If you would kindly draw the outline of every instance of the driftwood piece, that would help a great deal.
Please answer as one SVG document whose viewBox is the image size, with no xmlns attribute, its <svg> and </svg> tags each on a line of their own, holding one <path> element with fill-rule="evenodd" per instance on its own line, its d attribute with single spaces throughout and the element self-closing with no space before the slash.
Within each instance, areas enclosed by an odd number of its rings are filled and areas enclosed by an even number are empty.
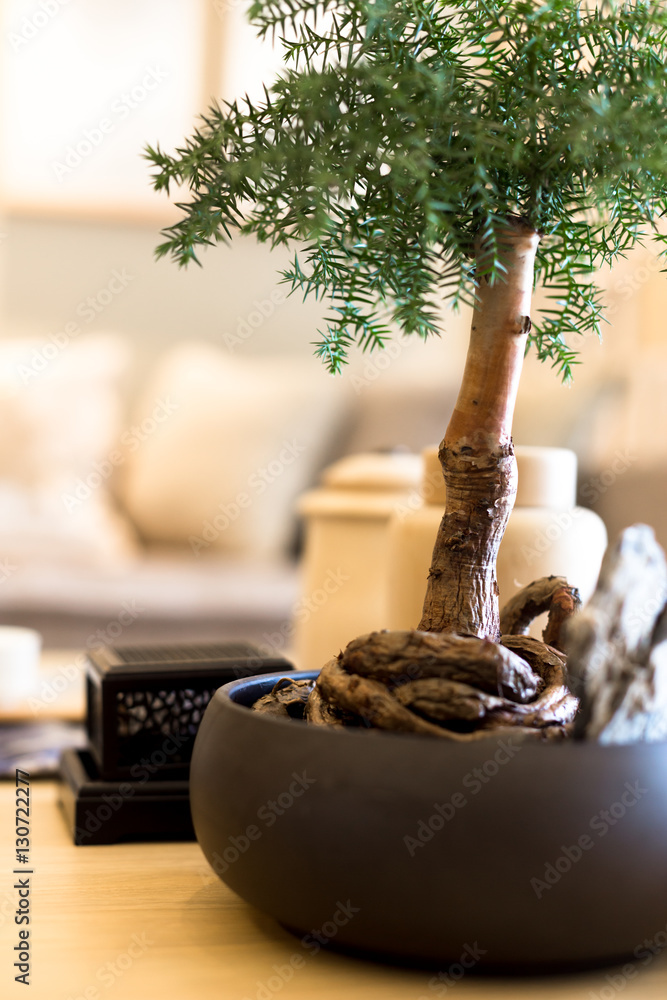
<svg viewBox="0 0 667 1000">
<path fill-rule="evenodd" d="M 614 715 L 597 737 L 602 744 L 626 744 L 640 742 L 655 742 L 667 740 L 667 643 L 663 643 L 651 652 L 648 665 L 644 667 L 639 667 Z"/>
<path fill-rule="evenodd" d="M 538 693 L 540 680 L 523 659 L 508 649 L 493 642 L 474 638 L 414 631 L 378 631 L 360 637 L 349 643 L 342 655 L 341 664 L 346 671 L 392 685 L 430 677 L 436 677 L 472 685 L 491 694 L 501 695 L 517 702 L 528 702 Z"/>
<path fill-rule="evenodd" d="M 575 691 L 581 691 L 581 708 L 576 721 L 575 734 L 608 743 L 633 742 L 641 732 L 643 738 L 663 738 L 665 713 L 665 636 L 663 611 L 667 592 L 667 565 L 663 550 L 656 541 L 652 529 L 644 525 L 634 525 L 623 532 L 616 544 L 607 550 L 596 590 L 588 605 L 567 625 L 568 668 Z"/>
<path fill-rule="evenodd" d="M 306 680 L 296 681 L 288 677 L 284 677 L 277 682 L 270 693 L 257 700 L 252 706 L 253 711 L 277 717 L 304 719 L 306 705 L 314 685 L 314 681 Z"/>
<path fill-rule="evenodd" d="M 502 635 L 526 635 L 532 621 L 541 614 L 548 611 L 549 615 L 543 635 L 543 643 L 562 650 L 564 641 L 562 634 L 564 623 L 580 608 L 581 602 L 578 590 L 570 586 L 564 577 L 549 576 L 538 579 L 522 589 L 503 606 L 500 618 Z"/>
</svg>

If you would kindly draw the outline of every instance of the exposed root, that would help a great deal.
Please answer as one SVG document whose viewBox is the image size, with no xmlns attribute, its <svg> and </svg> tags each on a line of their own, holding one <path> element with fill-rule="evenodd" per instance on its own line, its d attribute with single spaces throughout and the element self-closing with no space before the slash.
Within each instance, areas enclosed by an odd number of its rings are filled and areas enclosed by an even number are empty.
<svg viewBox="0 0 667 1000">
<path fill-rule="evenodd" d="M 518 715 L 523 714 L 524 724 L 540 727 L 546 725 L 560 724 L 565 725 L 573 721 L 578 708 L 578 700 L 572 693 L 568 685 L 566 662 L 564 655 L 557 650 L 529 636 L 504 636 L 501 641 L 503 645 L 522 656 L 542 679 L 543 686 L 537 698 L 528 706 L 514 706 L 513 711 Z"/>
<path fill-rule="evenodd" d="M 314 683 L 284 679 L 255 706 L 257 710 L 304 719 L 314 725 L 335 727 L 362 726 L 376 729 L 433 736 L 463 743 L 502 733 L 548 739 L 568 736 L 579 703 L 568 687 L 565 657 L 556 647 L 525 635 L 506 634 L 499 643 L 473 637 L 408 630 L 375 632 L 353 639 L 342 653 L 327 663 Z M 561 578 L 549 577 L 535 583 L 515 597 L 502 616 L 516 631 L 526 631 L 532 617 L 550 608 L 551 613 L 545 634 L 560 641 L 560 627 L 578 605 L 578 594 Z"/>
<path fill-rule="evenodd" d="M 271 692 L 256 701 L 253 706 L 254 711 L 278 717 L 289 718 L 303 718 L 306 705 L 314 686 L 314 682 L 302 680 L 296 681 L 287 676 L 278 681 L 274 686 Z"/>
<path fill-rule="evenodd" d="M 332 704 L 343 707 L 349 714 L 357 717 L 358 723 L 372 728 L 434 736 L 457 742 L 469 742 L 487 737 L 490 733 L 483 728 L 463 732 L 432 722 L 404 703 L 403 692 L 413 683 L 443 683 L 434 678 L 419 682 L 411 682 L 391 690 L 382 683 L 371 679 L 349 674 L 343 669 L 339 657 L 327 662 L 318 679 L 316 690 Z M 504 731 L 514 734 L 511 723 L 505 724 L 504 720 L 500 720 L 493 728 L 494 735 L 502 735 Z M 527 726 L 525 732 L 527 736 L 540 735 L 536 728 Z M 460 721 L 461 717 L 457 716 L 455 721 Z"/>
<path fill-rule="evenodd" d="M 314 725 L 337 727 L 342 727 L 355 724 L 354 717 L 325 701 L 319 688 L 315 686 L 313 681 L 313 688 L 305 709 L 305 720 Z"/>
<path fill-rule="evenodd" d="M 370 727 L 403 732 L 413 732 L 436 736 L 447 735 L 445 731 L 423 719 L 399 703 L 383 683 L 378 681 L 347 673 L 336 658 L 328 662 L 322 670 L 317 681 L 317 690 L 325 701 L 357 716 Z"/>
<path fill-rule="evenodd" d="M 539 678 L 530 668 L 526 662 L 510 650 L 488 640 L 412 630 L 374 632 L 353 640 L 343 652 L 341 662 L 346 672 L 372 678 L 387 684 L 394 685 L 429 677 L 435 677 L 468 684 L 492 694 L 501 695 L 518 702 L 529 702 L 537 693 L 540 685 Z"/>
<path fill-rule="evenodd" d="M 546 626 L 542 634 L 543 643 L 564 652 L 565 645 L 564 632 L 564 626 L 574 613 L 579 610 L 581 603 L 580 595 L 577 589 L 569 587 L 566 584 L 554 592 Z"/>
<path fill-rule="evenodd" d="M 436 678 L 415 681 L 405 685 L 395 693 L 399 701 L 430 720 L 447 723 L 456 719 L 477 722 L 482 729 L 500 726 L 525 726 L 538 729 L 548 726 L 566 724 L 572 721 L 577 709 L 577 700 L 570 692 L 565 682 L 564 662 L 554 651 L 537 640 L 526 637 L 506 637 L 509 648 L 518 653 L 527 652 L 530 656 L 531 665 L 543 679 L 542 690 L 535 700 L 527 704 L 518 704 L 507 698 L 492 695 L 465 684 L 453 683 Z M 524 644 L 531 644 L 527 651 Z"/>
<path fill-rule="evenodd" d="M 559 650 L 563 649 L 563 641 L 562 632 L 565 622 L 580 608 L 581 602 L 578 590 L 568 585 L 567 581 L 564 577 L 551 576 L 538 579 L 521 590 L 503 607 L 500 618 L 502 635 L 526 635 L 533 619 L 548 610 L 549 615 L 543 638 L 544 643 Z"/>
<path fill-rule="evenodd" d="M 425 717 L 440 723 L 460 720 L 477 723 L 488 717 L 489 713 L 503 703 L 504 699 L 480 691 L 467 684 L 449 681 L 438 678 L 425 678 L 420 680 L 411 681 L 397 689 L 394 693 L 399 702 Z"/>
</svg>

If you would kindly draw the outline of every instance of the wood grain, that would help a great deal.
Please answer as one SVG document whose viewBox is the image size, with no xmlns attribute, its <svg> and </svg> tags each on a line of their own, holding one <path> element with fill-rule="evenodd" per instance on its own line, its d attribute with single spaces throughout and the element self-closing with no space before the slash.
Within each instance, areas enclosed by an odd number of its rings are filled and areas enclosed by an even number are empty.
<svg viewBox="0 0 667 1000">
<path fill-rule="evenodd" d="M 138 844 L 76 848 L 72 844 L 56 804 L 56 783 L 34 783 L 31 789 L 34 838 L 31 943 L 34 952 L 31 990 L 13 982 L 12 959 L 15 931 L 12 911 L 16 904 L 11 869 L 13 856 L 14 786 L 7 782 L 0 784 L 0 946 L 0 997 L 28 997 L 32 1000 L 75 1000 L 89 991 L 88 1000 L 172 1000 L 326 1000 L 434 1000 L 443 995 L 436 971 L 395 968 L 331 953 L 309 954 L 295 937 L 242 902 L 212 874 L 197 844 Z M 619 971 L 606 969 L 584 975 L 524 979 L 476 978 L 470 974 L 456 985 L 455 998 L 462 1000 L 585 1000 L 610 988 L 605 976 Z M 667 963 L 657 958 L 622 989 L 623 1000 L 663 1000 L 667 994 Z M 262 989 L 270 981 L 279 982 L 275 967 L 287 967 L 295 955 L 305 960 L 282 987 L 266 994 Z M 126 954 L 134 939 L 137 956 L 121 976 L 114 977 L 108 966 Z M 148 945 L 142 952 L 136 940 Z"/>
</svg>

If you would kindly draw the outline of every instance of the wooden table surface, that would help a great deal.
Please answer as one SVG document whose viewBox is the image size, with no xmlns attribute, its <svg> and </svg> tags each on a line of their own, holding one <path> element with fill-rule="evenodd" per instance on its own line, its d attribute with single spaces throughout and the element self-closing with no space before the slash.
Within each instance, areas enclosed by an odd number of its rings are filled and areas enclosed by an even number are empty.
<svg viewBox="0 0 667 1000">
<path fill-rule="evenodd" d="M 575 976 L 516 979 L 484 978 L 470 974 L 451 987 L 434 981 L 437 971 L 395 968 L 324 951 L 312 956 L 295 937 L 241 901 L 213 874 L 196 843 L 74 847 L 59 808 L 57 783 L 33 781 L 31 785 L 31 969 L 29 990 L 14 980 L 19 927 L 13 922 L 18 896 L 13 871 L 15 864 L 15 784 L 0 781 L 0 998 L 21 997 L 43 1000 L 306 1000 L 434 1000 L 444 996 L 472 1000 L 667 1000 L 667 952 L 644 967 L 639 964 L 628 979 L 617 967 Z M 78 651 L 56 651 L 43 655 L 38 689 L 20 705 L 0 707 L 1 721 L 79 719 L 84 715 L 83 659 Z"/>
<path fill-rule="evenodd" d="M 73 847 L 57 802 L 57 784 L 34 781 L 31 786 L 32 868 L 30 943 L 32 961 L 30 990 L 14 981 L 13 957 L 19 929 L 14 922 L 18 891 L 14 888 L 15 846 L 15 789 L 12 782 L 0 782 L 0 998 L 26 997 L 38 1000 L 207 1000 L 400 1000 L 431 1000 L 454 993 L 457 1000 L 560 1000 L 564 998 L 607 1000 L 667 1000 L 667 961 L 660 956 L 628 980 L 615 968 L 582 975 L 523 979 L 480 978 L 470 974 L 450 988 L 432 982 L 434 971 L 395 968 L 331 953 L 309 954 L 299 940 L 242 902 L 213 875 L 196 843 Z"/>
</svg>

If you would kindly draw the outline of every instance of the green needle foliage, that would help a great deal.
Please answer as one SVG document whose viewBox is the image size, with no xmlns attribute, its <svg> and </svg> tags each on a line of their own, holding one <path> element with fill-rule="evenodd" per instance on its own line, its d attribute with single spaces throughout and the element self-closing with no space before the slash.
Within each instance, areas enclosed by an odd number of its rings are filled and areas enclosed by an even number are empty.
<svg viewBox="0 0 667 1000">
<path fill-rule="evenodd" d="M 173 156 L 149 147 L 146 156 L 158 169 L 152 181 L 158 191 L 183 182 L 191 190 L 181 220 L 167 230 L 157 256 L 171 254 L 181 265 L 195 259 L 198 245 L 229 240 L 234 232 L 251 233 L 272 245 L 305 244 L 282 277 L 305 295 L 327 296 L 331 308 L 317 351 L 331 371 L 339 371 L 353 342 L 365 349 L 383 346 L 396 323 L 404 334 L 438 334 L 438 301 L 471 301 L 475 271 L 473 242 L 482 233 L 493 247 L 486 273 L 491 281 L 502 280 L 502 264 L 494 240 L 498 222 L 519 215 L 542 234 L 535 279 L 546 286 L 549 304 L 536 319 L 529 338 L 541 359 L 550 359 L 567 379 L 576 356 L 571 336 L 599 330 L 602 297 L 593 273 L 650 235 L 662 242 L 661 255 L 667 255 L 667 238 L 657 227 L 667 210 L 667 13 L 665 2 L 592 2 L 520 0 L 255 0 L 249 13 L 260 33 L 282 39 L 286 69 L 260 102 L 245 100 L 210 109 L 195 133 Z"/>
</svg>

